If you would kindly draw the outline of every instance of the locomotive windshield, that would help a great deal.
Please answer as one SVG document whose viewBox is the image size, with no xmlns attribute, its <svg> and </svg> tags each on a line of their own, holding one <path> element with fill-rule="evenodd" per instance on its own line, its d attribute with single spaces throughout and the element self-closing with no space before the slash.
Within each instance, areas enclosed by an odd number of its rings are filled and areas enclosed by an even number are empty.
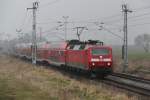
<svg viewBox="0 0 150 100">
<path fill-rule="evenodd" d="M 109 49 L 104 48 L 100 48 L 98 49 L 92 49 L 92 55 L 108 55 L 109 53 Z"/>
</svg>

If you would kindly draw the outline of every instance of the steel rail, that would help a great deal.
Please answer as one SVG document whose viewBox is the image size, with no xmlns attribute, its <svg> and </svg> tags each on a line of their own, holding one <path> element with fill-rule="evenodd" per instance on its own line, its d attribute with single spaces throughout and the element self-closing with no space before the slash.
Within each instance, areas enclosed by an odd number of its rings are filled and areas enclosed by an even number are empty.
<svg viewBox="0 0 150 100">
<path fill-rule="evenodd" d="M 132 80 L 144 83 L 149 84 L 150 84 L 150 79 L 144 79 L 144 78 L 133 75 L 129 74 L 121 73 L 113 73 L 110 75 L 119 77 Z"/>
<path fill-rule="evenodd" d="M 141 78 L 134 76 L 133 76 L 126 74 L 116 73 L 112 73 L 114 74 L 110 75 L 104 79 L 104 83 L 105 83 L 116 86 L 117 87 L 122 88 L 135 93 L 146 96 L 150 97 L 150 80 Z"/>
</svg>

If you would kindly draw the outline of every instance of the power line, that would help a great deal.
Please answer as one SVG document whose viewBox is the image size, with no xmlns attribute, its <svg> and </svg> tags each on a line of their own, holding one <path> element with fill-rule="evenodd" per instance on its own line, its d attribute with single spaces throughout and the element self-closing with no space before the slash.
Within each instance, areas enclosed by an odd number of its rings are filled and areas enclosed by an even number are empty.
<svg viewBox="0 0 150 100">
<path fill-rule="evenodd" d="M 58 28 L 63 26 L 65 24 L 61 24 L 61 25 L 56 26 L 48 30 L 41 32 L 44 33 L 50 32 L 54 30 L 58 30 Z"/>
<path fill-rule="evenodd" d="M 150 12 L 142 14 L 141 14 L 134 16 L 130 16 L 129 19 L 136 18 L 136 17 L 140 17 L 143 16 L 141 17 L 148 15 L 150 15 Z"/>
<path fill-rule="evenodd" d="M 67 28 L 68 20 L 69 16 L 63 16 L 64 20 L 65 28 L 65 40 L 67 40 Z"/>
<path fill-rule="evenodd" d="M 79 23 L 90 23 L 88 24 L 92 23 L 90 24 L 94 23 L 94 21 L 92 22 L 80 21 L 69 21 L 66 23 L 70 24 L 68 23 L 72 24 Z M 60 21 L 54 21 L 48 22 L 50 21 L 46 22 L 39 22 L 36 24 L 46 24 L 59 23 L 64 23 Z"/>
<path fill-rule="evenodd" d="M 150 23 L 150 22 L 146 22 L 148 23 L 143 23 L 131 24 L 127 25 L 130 27 L 128 28 L 133 27 L 145 25 L 149 25 Z M 119 28 L 115 27 L 117 28 L 110 28 L 108 29 L 114 30 L 121 29 Z M 120 25 L 120 27 L 121 27 L 121 26 Z"/>
<path fill-rule="evenodd" d="M 120 14 L 115 14 L 113 15 L 101 18 L 95 19 L 82 20 L 77 22 L 74 22 L 75 23 L 88 23 L 99 22 L 99 20 L 104 21 L 105 20 L 109 20 L 107 22 L 111 21 L 113 19 L 114 21 L 114 18 L 120 17 Z M 115 20 L 116 20 L 116 19 L 115 18 Z M 119 20 L 120 20 L 120 19 L 119 18 Z M 92 21 L 91 22 L 91 20 L 92 20 Z M 72 22 L 72 23 L 73 23 L 73 22 Z"/>
<path fill-rule="evenodd" d="M 143 10 L 150 9 L 150 6 L 147 6 L 143 7 L 132 9 L 133 12 L 138 12 Z"/>
<path fill-rule="evenodd" d="M 97 19 L 94 20 L 103 20 L 101 21 L 105 20 L 109 20 L 112 21 L 109 19 L 113 19 L 121 16 L 120 15 L 120 14 L 116 14 L 109 16 Z"/>
<path fill-rule="evenodd" d="M 128 17 L 129 20 L 133 20 L 132 19 L 145 16 L 150 15 L 150 12 L 146 13 L 133 16 Z M 123 20 L 122 19 L 121 17 L 120 19 L 116 19 L 112 20 L 108 21 L 110 20 L 106 21 L 103 21 L 108 24 L 114 23 L 118 23 Z M 147 9 L 150 8 L 150 6 L 148 7 L 143 8 L 143 9 Z M 110 17 L 105 17 L 108 18 Z M 114 17 L 115 17 L 115 16 L 114 15 Z"/>
<path fill-rule="evenodd" d="M 109 19 L 113 18 L 120 17 L 120 14 L 116 14 L 114 15 L 102 18 L 102 20 L 105 19 Z"/>
<path fill-rule="evenodd" d="M 51 1 L 47 3 L 40 6 L 40 8 L 44 8 L 48 6 L 56 3 L 62 0 L 53 0 L 55 1 Z"/>
<path fill-rule="evenodd" d="M 109 21 L 104 21 L 104 23 L 110 24 L 114 23 L 118 23 L 122 21 L 122 18 L 118 19 Z"/>
<path fill-rule="evenodd" d="M 145 16 L 150 15 L 150 12 L 146 13 L 133 16 L 128 17 L 129 20 L 135 20 L 133 21 L 137 20 L 134 18 L 139 18 Z M 117 20 L 108 21 L 107 23 L 107 21 L 104 23 L 109 24 L 118 23 L 123 20 L 121 18 Z"/>
<path fill-rule="evenodd" d="M 65 37 L 57 35 L 58 34 L 48 34 L 48 35 L 56 37 L 64 41 L 65 41 Z M 54 31 L 53 33 L 55 33 Z"/>
<path fill-rule="evenodd" d="M 149 21 L 148 23 L 144 23 L 138 24 L 128 25 L 131 27 L 139 26 L 144 25 L 149 25 L 150 23 Z"/>
<path fill-rule="evenodd" d="M 27 12 L 26 10 L 25 16 L 24 16 L 21 24 L 20 27 L 21 29 L 23 27 L 27 18 Z"/>
<path fill-rule="evenodd" d="M 27 19 L 26 17 L 26 20 L 23 26 L 19 28 L 22 30 L 22 31 L 26 29 L 26 28 L 30 26 L 28 25 L 31 21 L 31 17 L 32 18 L 30 15 Z"/>
<path fill-rule="evenodd" d="M 101 28 L 98 30 L 104 30 L 119 38 L 122 40 L 123 40 L 123 37 L 119 36 L 121 35 L 118 35 L 110 30 L 104 27 L 103 24 L 105 23 L 101 23 L 100 27 L 99 25 L 95 25 Z M 95 24 L 95 23 L 94 22 L 94 24 Z"/>
<path fill-rule="evenodd" d="M 101 25 L 101 29 L 98 30 L 100 30 L 104 29 L 106 31 L 119 38 L 122 40 L 123 40 L 123 37 L 119 36 L 121 35 L 118 35 L 115 33 L 106 28 L 102 26 Z"/>
<path fill-rule="evenodd" d="M 127 20 L 130 20 L 130 23 L 134 21 L 134 22 L 137 21 L 143 21 L 143 19 L 147 19 L 147 21 L 149 17 L 142 16 L 143 14 L 141 14 L 141 15 L 134 18 L 133 16 L 131 19 L 131 17 Z M 130 26 L 138 26 L 148 24 L 146 23 L 140 23 L 142 24 L 129 25 Z M 106 23 L 105 24 L 113 26 L 117 24 Z M 122 26 L 118 25 L 116 26 L 120 27 Z M 111 28 L 114 29 L 119 29 L 117 28 Z M 147 14 L 150 15 L 150 13 Z M 146 14 L 144 14 L 144 15 L 145 15 Z M 145 18 L 142 18 L 143 17 Z M 118 21 L 118 23 L 119 23 L 119 22 Z"/>
<path fill-rule="evenodd" d="M 143 19 L 149 19 L 150 17 L 144 16 L 140 16 L 142 17 L 137 17 L 133 19 L 128 19 L 131 21 L 138 21 L 142 20 L 143 22 Z"/>
<path fill-rule="evenodd" d="M 58 23 L 58 22 L 53 21 L 51 22 L 39 22 L 36 24 L 47 24 Z"/>
</svg>

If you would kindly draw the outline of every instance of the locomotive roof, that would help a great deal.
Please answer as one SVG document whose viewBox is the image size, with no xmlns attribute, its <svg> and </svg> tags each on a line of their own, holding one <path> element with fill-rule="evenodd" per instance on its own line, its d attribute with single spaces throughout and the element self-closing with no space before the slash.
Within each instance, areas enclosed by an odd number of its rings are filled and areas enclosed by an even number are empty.
<svg viewBox="0 0 150 100">
<path fill-rule="evenodd" d="M 71 45 L 75 45 L 86 44 L 93 45 L 100 44 L 98 45 L 103 45 L 105 44 L 101 41 L 97 40 L 93 40 L 83 41 L 75 40 L 72 40 L 68 41 L 68 44 Z"/>
<path fill-rule="evenodd" d="M 104 47 L 104 43 L 102 41 L 96 40 L 80 41 L 78 40 L 70 40 L 72 41 L 68 41 L 68 44 L 67 49 L 78 50 L 83 50 L 93 47 Z"/>
</svg>

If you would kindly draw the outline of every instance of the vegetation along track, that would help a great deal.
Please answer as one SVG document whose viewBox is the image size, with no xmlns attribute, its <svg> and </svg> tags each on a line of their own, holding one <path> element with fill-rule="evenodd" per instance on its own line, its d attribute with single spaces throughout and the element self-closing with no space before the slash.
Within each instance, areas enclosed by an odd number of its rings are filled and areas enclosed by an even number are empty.
<svg viewBox="0 0 150 100">
<path fill-rule="evenodd" d="M 104 82 L 111 85 L 114 85 L 120 88 L 126 89 L 135 93 L 137 93 L 141 95 L 150 97 L 150 80 L 141 78 L 139 77 L 134 76 L 126 74 L 118 73 L 114 73 L 108 76 L 104 79 Z"/>
<path fill-rule="evenodd" d="M 100 82 L 104 82 L 102 83 L 106 84 L 117 87 L 118 88 L 120 88 L 131 91 L 131 92 L 140 94 L 141 95 L 150 97 L 150 80 L 141 78 L 134 76 L 126 74 L 118 73 L 114 73 L 104 78 L 104 80 L 102 80 L 98 78 L 96 78 L 90 81 L 91 82 L 94 84 L 98 85 L 99 83 Z M 50 68 L 48 67 L 52 68 L 56 68 L 57 71 L 57 67 L 59 71 L 60 71 L 66 75 L 68 75 L 73 78 L 78 79 L 82 79 L 82 77 L 85 81 L 87 79 L 87 81 L 89 81 L 89 76 L 88 79 L 86 75 L 80 73 L 79 75 L 79 73 L 72 70 L 67 70 L 67 71 L 66 73 L 66 69 L 63 69 L 57 66 L 53 67 L 50 65 L 46 63 L 47 64 L 43 63 L 45 64 L 39 62 L 38 65 L 41 64 L 46 66 L 44 67 Z"/>
<path fill-rule="evenodd" d="M 96 78 L 91 81 L 89 81 L 98 85 L 100 83 L 98 82 L 102 82 L 106 84 L 107 84 L 120 88 L 130 91 L 134 93 L 141 94 L 139 95 L 150 97 L 150 80 L 134 76 L 127 74 L 118 73 L 114 73 L 104 78 L 104 80 L 102 80 L 98 78 Z M 80 77 L 78 72 L 75 72 L 71 70 L 67 72 L 69 76 L 71 76 L 77 79 L 83 79 L 81 78 L 87 79 L 87 76 L 85 75 L 80 73 L 81 76 Z M 63 72 L 65 72 L 64 70 Z M 73 72 L 75 73 L 72 73 Z"/>
</svg>

